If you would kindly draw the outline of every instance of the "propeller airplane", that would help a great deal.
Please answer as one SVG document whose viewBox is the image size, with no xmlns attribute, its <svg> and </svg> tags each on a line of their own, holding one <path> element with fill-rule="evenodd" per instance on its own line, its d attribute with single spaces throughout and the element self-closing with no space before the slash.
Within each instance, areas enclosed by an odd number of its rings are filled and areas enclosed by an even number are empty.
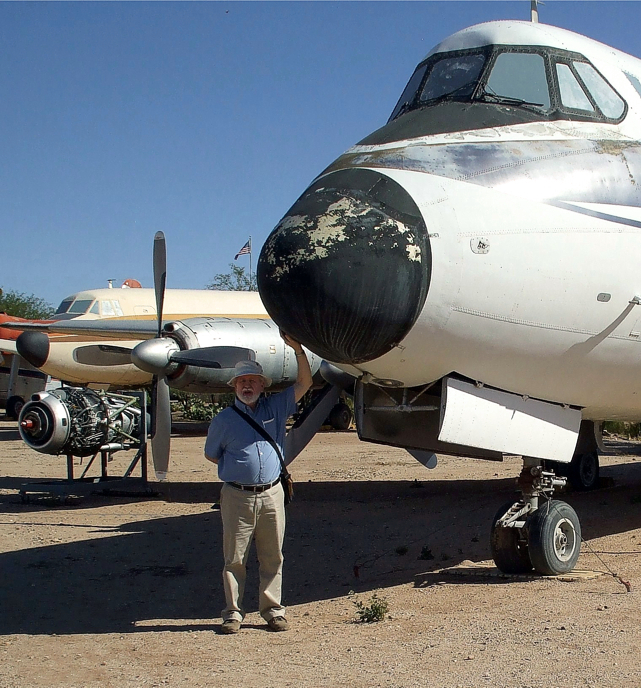
<svg viewBox="0 0 641 688">
<path fill-rule="evenodd" d="M 572 32 L 534 22 L 502 21 L 477 25 L 448 36 L 419 63 L 386 124 L 339 157 L 314 180 L 273 231 L 262 248 L 257 271 L 260 294 L 276 334 L 279 327 L 306 346 L 310 360 L 328 381 L 320 406 L 333 403 L 340 391 L 353 385 L 357 428 L 361 440 L 404 448 L 429 466 L 435 453 L 492 460 L 515 454 L 524 458 L 519 484 L 522 498 L 501 507 L 491 525 L 490 544 L 495 564 L 505 572 L 565 573 L 575 566 L 580 550 L 582 526 L 572 506 L 551 496 L 568 478 L 580 489 L 592 488 L 598 480 L 601 421 L 641 419 L 641 315 L 641 283 L 636 257 L 641 235 L 641 60 Z M 157 421 L 153 447 L 156 470 L 166 470 L 169 452 L 168 385 L 186 387 L 221 378 L 238 357 L 262 356 L 255 347 L 213 335 L 218 324 L 204 318 L 163 324 L 164 240 L 156 236 L 154 255 L 157 324 L 131 354 L 134 364 L 154 376 Z M 291 436 L 289 461 L 311 436 L 328 407 L 306 413 Z"/>
<path fill-rule="evenodd" d="M 501 21 L 471 26 L 444 39 L 418 64 L 387 123 L 331 163 L 297 200 L 264 243 L 257 266 L 259 290 L 272 320 L 313 352 L 355 379 L 355 418 L 360 439 L 423 452 L 499 460 L 506 454 L 523 457 L 519 500 L 502 506 L 492 523 L 490 543 L 495 563 L 502 571 L 556 574 L 572 570 L 580 553 L 581 527 L 575 509 L 551 495 L 568 478 L 581 489 L 597 484 L 601 421 L 641 419 L 641 278 L 637 258 L 641 250 L 641 60 L 570 31 L 533 22 Z"/>
</svg>

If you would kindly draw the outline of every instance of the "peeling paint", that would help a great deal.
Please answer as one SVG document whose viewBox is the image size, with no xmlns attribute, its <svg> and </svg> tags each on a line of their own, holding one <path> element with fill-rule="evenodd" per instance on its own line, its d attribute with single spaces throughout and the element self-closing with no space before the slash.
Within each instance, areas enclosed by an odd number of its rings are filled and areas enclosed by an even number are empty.
<svg viewBox="0 0 641 688">
<path fill-rule="evenodd" d="M 268 238 L 263 247 L 257 269 L 259 287 L 266 307 L 272 318 L 302 343 L 314 343 L 317 353 L 328 360 L 343 362 L 370 360 L 384 353 L 401 341 L 420 313 L 428 291 L 431 274 L 431 256 L 425 223 L 419 208 L 406 189 L 392 179 L 375 170 L 351 169 L 327 174 L 301 196 Z"/>
<path fill-rule="evenodd" d="M 547 140 L 522 137 L 516 140 L 482 141 L 475 131 L 473 141 L 465 134 L 448 136 L 449 144 L 443 136 L 437 137 L 439 142 L 423 140 L 376 146 L 360 146 L 352 149 L 338 159 L 328 170 L 343 170 L 361 166 L 377 169 L 401 169 L 470 182 L 484 187 L 504 190 L 530 200 L 549 202 L 569 200 L 615 204 L 641 207 L 641 187 L 636 181 L 641 175 L 641 142 L 623 138 L 615 132 L 595 131 L 596 140 L 571 138 L 569 129 L 564 131 L 564 137 L 552 136 Z M 529 133 L 549 133 L 554 127 L 530 125 Z M 603 183 L 603 156 L 611 156 L 607 170 L 607 184 Z M 576 176 L 580 171 L 585 175 L 581 184 L 577 184 Z"/>
<path fill-rule="evenodd" d="M 355 238 L 364 222 L 372 236 L 369 246 L 375 247 L 379 240 L 388 239 L 394 236 L 403 236 L 403 243 L 396 240 L 389 245 L 389 249 L 397 249 L 402 246 L 408 260 L 420 262 L 422 258 L 421 246 L 416 245 L 416 239 L 411 227 L 401 221 L 385 215 L 381 209 L 376 208 L 362 200 L 345 195 L 328 205 L 325 212 L 314 217 L 304 214 L 297 214 L 286 216 L 275 229 L 264 249 L 264 260 L 273 267 L 272 277 L 278 279 L 289 273 L 293 268 L 307 261 L 326 259 L 341 243 Z M 277 261 L 273 247 L 277 239 L 286 235 L 299 237 L 303 244 L 289 254 L 286 260 Z M 313 192 L 317 195 L 320 190 Z"/>
</svg>

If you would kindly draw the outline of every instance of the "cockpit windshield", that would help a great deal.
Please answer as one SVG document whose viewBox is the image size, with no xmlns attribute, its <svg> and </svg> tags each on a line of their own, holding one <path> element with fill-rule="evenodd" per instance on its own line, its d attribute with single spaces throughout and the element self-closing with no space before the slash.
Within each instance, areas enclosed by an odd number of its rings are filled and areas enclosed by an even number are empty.
<svg viewBox="0 0 641 688">
<path fill-rule="evenodd" d="M 62 301 L 56 310 L 55 314 L 63 314 L 68 312 L 69 308 L 75 299 L 72 296 L 71 298 L 67 298 Z"/>
<path fill-rule="evenodd" d="M 424 103 L 449 96 L 465 97 L 469 98 L 474 91 L 485 63 L 485 54 L 469 54 L 461 56 L 439 59 L 432 67 L 419 95 L 419 102 Z"/>
<path fill-rule="evenodd" d="M 595 119 L 619 122 L 627 110 L 625 102 L 610 85 L 586 59 L 578 54 L 551 48 L 524 46 L 502 46 L 496 45 L 478 49 L 431 55 L 415 71 L 390 117 L 391 121 L 410 111 L 424 109 L 445 101 L 475 102 L 526 109 L 537 119 Z"/>
<path fill-rule="evenodd" d="M 84 314 L 88 312 L 90 308 L 93 303 L 93 299 L 76 299 L 67 312 L 75 314 Z"/>
</svg>

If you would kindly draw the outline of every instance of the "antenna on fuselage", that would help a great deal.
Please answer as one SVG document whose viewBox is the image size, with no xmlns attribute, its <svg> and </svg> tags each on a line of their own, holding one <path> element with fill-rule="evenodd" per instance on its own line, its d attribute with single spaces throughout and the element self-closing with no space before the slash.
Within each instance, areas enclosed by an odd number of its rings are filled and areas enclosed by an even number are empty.
<svg viewBox="0 0 641 688">
<path fill-rule="evenodd" d="M 531 0 L 531 22 L 536 23 L 538 23 L 539 20 L 538 15 L 538 0 Z"/>
</svg>

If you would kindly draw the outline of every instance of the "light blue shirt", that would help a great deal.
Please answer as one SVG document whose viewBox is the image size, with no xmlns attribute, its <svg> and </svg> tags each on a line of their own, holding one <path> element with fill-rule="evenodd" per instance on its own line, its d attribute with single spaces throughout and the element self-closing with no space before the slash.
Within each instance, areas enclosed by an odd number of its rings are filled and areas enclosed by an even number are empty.
<svg viewBox="0 0 641 688">
<path fill-rule="evenodd" d="M 265 484 L 275 481 L 280 475 L 281 467 L 278 455 L 268 441 L 262 438 L 248 422 L 229 407 L 214 417 L 210 424 L 205 445 L 205 456 L 218 460 L 218 477 L 225 482 L 235 482 L 245 485 Z M 296 411 L 296 405 L 294 388 L 290 387 L 280 393 L 260 397 L 254 411 L 236 398 L 235 405 L 265 429 L 283 452 L 287 418 Z"/>
</svg>

